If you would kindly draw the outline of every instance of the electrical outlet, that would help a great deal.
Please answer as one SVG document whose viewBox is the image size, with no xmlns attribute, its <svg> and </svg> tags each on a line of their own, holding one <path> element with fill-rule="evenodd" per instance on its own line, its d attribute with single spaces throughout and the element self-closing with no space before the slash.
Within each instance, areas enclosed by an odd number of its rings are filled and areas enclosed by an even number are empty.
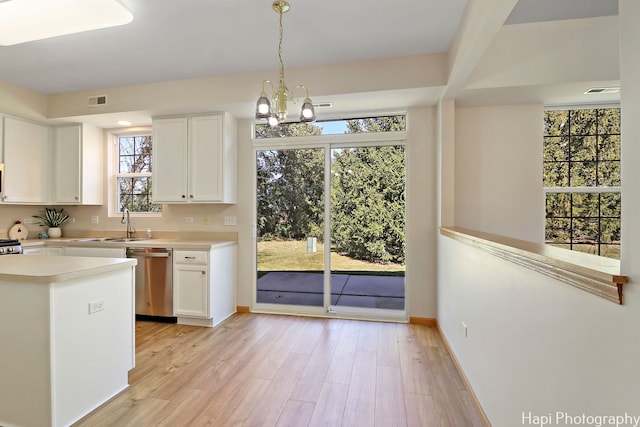
<svg viewBox="0 0 640 427">
<path fill-rule="evenodd" d="M 75 223 L 76 222 L 76 218 L 75 217 L 71 217 L 73 218 L 69 218 L 71 219 L 69 220 L 71 223 Z"/>
<path fill-rule="evenodd" d="M 91 216 L 91 223 L 94 224 L 98 224 L 99 222 L 99 216 L 95 215 L 96 216 Z"/>
<path fill-rule="evenodd" d="M 194 222 L 194 218 L 192 217 L 185 217 L 184 220 L 185 223 L 192 223 Z"/>
<path fill-rule="evenodd" d="M 461 321 L 461 325 L 463 329 L 464 337 L 467 338 L 468 338 L 468 328 L 465 322 Z"/>
<path fill-rule="evenodd" d="M 89 314 L 93 314 L 104 310 L 105 301 L 102 298 L 101 300 L 93 301 L 94 302 L 89 302 Z"/>
<path fill-rule="evenodd" d="M 226 226 L 230 226 L 237 225 L 237 217 L 235 216 L 225 216 L 224 219 L 224 225 Z"/>
<path fill-rule="evenodd" d="M 27 218 L 24 218 L 22 222 L 25 224 L 32 224 L 33 222 L 33 218 L 29 218 L 31 217 Z"/>
</svg>

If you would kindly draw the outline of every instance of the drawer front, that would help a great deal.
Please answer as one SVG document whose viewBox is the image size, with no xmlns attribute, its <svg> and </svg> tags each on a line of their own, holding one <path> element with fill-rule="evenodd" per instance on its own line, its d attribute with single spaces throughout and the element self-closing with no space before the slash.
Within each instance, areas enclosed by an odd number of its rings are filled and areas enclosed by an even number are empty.
<svg viewBox="0 0 640 427">
<path fill-rule="evenodd" d="M 174 251 L 174 263 L 179 264 L 208 264 L 208 251 L 184 251 Z"/>
</svg>

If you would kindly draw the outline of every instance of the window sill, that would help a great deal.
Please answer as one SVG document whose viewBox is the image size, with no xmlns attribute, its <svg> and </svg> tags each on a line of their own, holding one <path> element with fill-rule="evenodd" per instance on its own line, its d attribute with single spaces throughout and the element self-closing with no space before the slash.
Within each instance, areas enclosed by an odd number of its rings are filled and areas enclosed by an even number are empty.
<svg viewBox="0 0 640 427">
<path fill-rule="evenodd" d="M 551 277 L 618 304 L 623 304 L 623 285 L 628 282 L 627 276 L 620 275 L 620 262 L 617 260 L 559 248 L 482 232 L 454 227 L 441 227 L 439 232 L 443 235 L 494 255 Z"/>
</svg>

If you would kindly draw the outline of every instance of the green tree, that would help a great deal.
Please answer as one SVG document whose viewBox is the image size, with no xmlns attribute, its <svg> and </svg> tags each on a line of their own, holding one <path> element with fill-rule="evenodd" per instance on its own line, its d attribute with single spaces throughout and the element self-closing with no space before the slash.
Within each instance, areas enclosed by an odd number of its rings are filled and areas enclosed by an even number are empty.
<svg viewBox="0 0 640 427">
<path fill-rule="evenodd" d="M 150 175 L 152 168 L 152 135 L 145 135 L 143 136 L 123 136 L 118 138 L 119 150 L 119 168 L 118 172 L 122 174 L 131 174 L 126 177 L 119 176 L 117 180 L 119 192 L 119 210 L 127 208 L 132 212 L 161 212 L 162 208 L 161 204 L 152 203 L 152 192 L 151 177 L 145 175 Z M 141 174 L 137 176 L 130 175 Z"/>
<path fill-rule="evenodd" d="M 402 131 L 406 129 L 406 119 L 404 115 L 394 115 L 392 116 L 374 117 L 368 118 L 347 120 L 347 133 L 364 133 L 385 132 Z"/>
<path fill-rule="evenodd" d="M 259 238 L 268 239 L 299 239 L 309 236 L 322 238 L 324 185 L 324 158 L 323 151 L 319 149 L 283 149 L 281 150 L 265 150 L 257 152 L 257 230 Z M 321 134 L 321 129 L 311 124 L 293 123 L 273 128 L 261 124 L 255 128 L 258 136 L 264 138 L 316 135 Z"/>
<path fill-rule="evenodd" d="M 615 187 L 620 185 L 620 108 L 607 108 L 605 109 L 591 109 L 546 111 L 544 117 L 544 169 L 543 184 L 549 187 L 566 187 L 566 193 L 547 193 L 547 214 L 545 238 L 546 242 L 606 256 L 618 257 L 620 240 L 620 210 L 621 198 L 619 193 L 599 192 L 597 187 Z M 596 187 L 595 191 L 588 193 L 572 192 L 570 188 L 575 186 Z"/>
<path fill-rule="evenodd" d="M 257 201 L 258 211 L 258 234 L 261 238 L 282 239 L 300 239 L 310 236 L 321 237 L 323 224 L 324 176 L 324 157 L 322 149 L 294 149 L 290 150 L 270 150 L 258 152 L 258 197 Z"/>
<path fill-rule="evenodd" d="M 368 261 L 385 263 L 389 262 L 404 263 L 405 249 L 405 185 L 404 148 L 400 146 L 385 146 L 383 147 L 370 147 L 335 150 L 333 154 L 331 195 L 332 223 L 332 239 L 337 250 L 354 258 Z"/>
<path fill-rule="evenodd" d="M 374 262 L 391 262 L 404 263 L 405 239 L 405 169 L 404 148 L 400 146 L 384 146 L 333 150 L 331 191 L 332 213 L 332 238 L 336 250 L 354 258 Z M 324 149 L 282 149 L 258 151 L 257 156 L 257 217 L 258 236 L 263 239 L 299 239 L 311 236 L 322 239 L 324 223 Z M 404 115 L 347 120 L 347 133 L 403 131 L 406 127 Z M 274 128 L 264 125 L 256 125 L 256 138 L 272 138 L 296 136 L 317 135 L 321 134 L 321 126 L 295 123 L 278 126 Z"/>
</svg>

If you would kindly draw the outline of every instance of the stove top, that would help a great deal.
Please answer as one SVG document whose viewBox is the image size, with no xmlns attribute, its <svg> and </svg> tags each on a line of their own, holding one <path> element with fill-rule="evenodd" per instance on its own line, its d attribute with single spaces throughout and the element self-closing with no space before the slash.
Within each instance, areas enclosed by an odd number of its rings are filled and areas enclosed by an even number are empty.
<svg viewBox="0 0 640 427">
<path fill-rule="evenodd" d="M 23 253 L 22 247 L 19 241 L 14 239 L 0 239 L 0 255 L 19 254 Z"/>
</svg>

